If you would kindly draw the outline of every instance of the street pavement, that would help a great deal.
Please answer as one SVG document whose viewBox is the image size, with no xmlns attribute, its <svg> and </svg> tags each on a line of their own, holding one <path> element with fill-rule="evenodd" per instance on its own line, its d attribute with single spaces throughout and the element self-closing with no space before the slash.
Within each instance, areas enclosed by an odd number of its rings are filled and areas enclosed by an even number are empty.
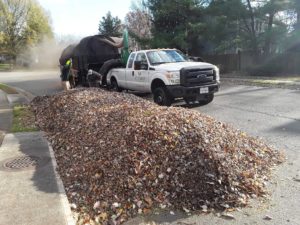
<svg viewBox="0 0 300 225">
<path fill-rule="evenodd" d="M 170 215 L 169 211 L 158 215 L 151 215 L 145 219 L 139 218 L 135 218 L 126 224 L 146 223 L 148 221 L 154 221 L 157 223 L 170 223 L 176 225 L 180 224 L 185 225 L 200 225 L 204 224 L 211 225 L 251 225 L 256 224 L 260 225 L 264 224 L 281 225 L 300 225 L 300 118 L 300 90 L 279 89 L 264 87 L 258 87 L 238 85 L 228 85 L 222 87 L 215 99 L 211 104 L 193 109 L 214 117 L 218 120 L 228 123 L 238 129 L 245 131 L 250 135 L 259 137 L 276 148 L 281 150 L 286 154 L 287 158 L 286 162 L 273 170 L 273 177 L 272 182 L 268 185 L 270 194 L 266 199 L 253 200 L 249 207 L 243 208 L 240 211 L 232 212 L 234 219 L 219 217 L 215 213 L 207 214 L 195 215 L 188 217 L 178 211 L 175 215 Z"/>
<path fill-rule="evenodd" d="M 285 152 L 287 159 L 285 163 L 275 169 L 273 178 L 269 188 L 271 195 L 266 199 L 260 199 L 252 201 L 249 207 L 243 208 L 240 211 L 232 212 L 234 219 L 225 219 L 214 214 L 207 214 L 195 215 L 188 217 L 179 212 L 172 216 L 168 211 L 159 215 L 154 214 L 145 218 L 138 217 L 126 223 L 131 224 L 145 223 L 150 221 L 154 221 L 158 223 L 165 223 L 190 225 L 199 224 L 236 224 L 240 225 L 265 224 L 283 224 L 300 225 L 300 160 L 299 156 L 300 146 L 300 90 L 295 90 L 239 85 L 232 85 L 228 84 L 222 86 L 214 101 L 208 105 L 191 109 L 205 113 L 214 117 L 221 121 L 226 122 L 237 128 L 247 132 L 251 135 L 261 137 L 268 143 Z M 0 82 L 6 83 L 26 90 L 36 95 L 52 94 L 61 90 L 59 76 L 57 71 L 43 72 L 10 73 L 10 75 L 0 73 Z M 268 215 L 269 220 L 265 219 Z"/>
<path fill-rule="evenodd" d="M 233 221 L 227 221 L 210 215 L 196 220 L 198 224 L 275 224 L 282 225 L 287 224 L 300 225 L 300 119 L 300 90 L 279 89 L 264 87 L 253 87 L 238 85 L 240 86 L 227 86 L 222 89 L 213 103 L 195 110 L 211 115 L 219 120 L 230 124 L 237 128 L 245 131 L 251 135 L 261 137 L 268 143 L 285 152 L 287 159 L 285 163 L 275 170 L 273 182 L 270 186 L 270 197 L 265 203 L 253 202 L 250 208 L 241 209 L 244 211 L 235 213 L 236 219 Z M 273 218 L 270 220 L 266 220 L 262 219 L 267 215 Z"/>
<path fill-rule="evenodd" d="M 60 73 L 58 68 L 57 70 L 43 71 L 29 71 L 7 72 L 0 72 L 0 83 L 4 83 L 8 85 L 20 88 L 34 95 L 45 95 L 52 94 L 58 92 L 62 90 L 60 78 Z"/>
</svg>

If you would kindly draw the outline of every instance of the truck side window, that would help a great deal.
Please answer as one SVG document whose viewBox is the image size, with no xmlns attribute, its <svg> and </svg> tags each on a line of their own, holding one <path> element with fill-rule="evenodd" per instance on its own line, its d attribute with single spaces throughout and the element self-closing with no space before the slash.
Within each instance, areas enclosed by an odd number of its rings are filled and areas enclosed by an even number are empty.
<svg viewBox="0 0 300 225">
<path fill-rule="evenodd" d="M 128 68 L 132 68 L 133 62 L 136 54 L 134 53 L 132 53 L 129 59 L 128 64 Z"/>
<path fill-rule="evenodd" d="M 147 61 L 145 53 L 139 53 L 136 58 L 136 61 L 140 61 L 144 63 L 147 63 Z"/>
<path fill-rule="evenodd" d="M 136 58 L 135 61 L 134 69 L 137 70 L 148 70 L 149 66 L 148 65 L 147 59 L 145 53 L 138 53 Z"/>
</svg>

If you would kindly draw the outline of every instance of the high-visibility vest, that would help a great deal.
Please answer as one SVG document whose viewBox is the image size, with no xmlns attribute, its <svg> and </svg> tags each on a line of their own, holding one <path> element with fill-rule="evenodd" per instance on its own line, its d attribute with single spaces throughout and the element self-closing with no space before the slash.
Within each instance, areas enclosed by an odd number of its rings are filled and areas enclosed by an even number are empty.
<svg viewBox="0 0 300 225">
<path fill-rule="evenodd" d="M 71 64 L 71 59 L 70 59 L 66 62 L 66 66 L 70 66 Z"/>
</svg>

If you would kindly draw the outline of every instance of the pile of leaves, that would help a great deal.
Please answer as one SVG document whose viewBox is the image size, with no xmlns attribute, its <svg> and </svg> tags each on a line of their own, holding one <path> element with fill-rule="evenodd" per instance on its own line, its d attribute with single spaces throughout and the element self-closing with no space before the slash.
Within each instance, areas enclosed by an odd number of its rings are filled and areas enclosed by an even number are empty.
<svg viewBox="0 0 300 225">
<path fill-rule="evenodd" d="M 129 94 L 109 92 L 98 89 L 81 89 L 60 93 L 53 96 L 38 97 L 30 104 L 36 116 L 36 122 L 40 129 L 46 132 L 47 136 L 53 147 L 58 165 L 58 171 L 63 181 L 69 200 L 72 204 L 74 209 L 87 221 L 91 219 L 100 223 L 112 222 L 121 223 L 139 213 L 147 213 L 156 208 L 169 208 L 185 210 L 187 212 L 195 210 L 221 209 L 246 205 L 251 196 L 262 196 L 265 192 L 265 185 L 272 167 L 282 161 L 282 155 L 261 141 L 212 118 L 195 111 L 177 107 L 161 107 L 151 102 Z"/>
</svg>

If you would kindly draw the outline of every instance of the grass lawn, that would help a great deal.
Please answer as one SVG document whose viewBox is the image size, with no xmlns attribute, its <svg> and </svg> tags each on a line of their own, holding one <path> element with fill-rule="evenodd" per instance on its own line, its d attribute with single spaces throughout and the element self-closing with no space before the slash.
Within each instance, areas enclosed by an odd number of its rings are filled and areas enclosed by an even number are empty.
<svg viewBox="0 0 300 225">
<path fill-rule="evenodd" d="M 299 85 L 300 79 L 299 77 L 275 77 L 277 78 L 263 79 L 255 79 L 251 81 L 253 83 L 258 84 L 262 84 L 279 85 L 284 85 L 288 86 L 295 85 Z"/>
<path fill-rule="evenodd" d="M 0 89 L 8 94 L 18 94 L 18 92 L 14 89 L 4 84 L 0 83 Z"/>
<path fill-rule="evenodd" d="M 17 105 L 19 106 L 14 106 L 13 111 L 13 123 L 11 132 L 15 133 L 18 132 L 29 132 L 36 131 L 38 130 L 35 125 L 34 123 L 35 119 L 33 114 L 30 110 L 28 106 L 24 105 Z"/>
<path fill-rule="evenodd" d="M 274 85 L 279 84 L 291 84 L 295 81 L 289 80 L 254 80 L 251 82 L 255 83 L 268 84 L 276 84 Z"/>
<path fill-rule="evenodd" d="M 11 70 L 12 66 L 11 64 L 1 64 L 0 62 L 0 71 L 2 71 L 3 69 L 3 71 L 7 70 Z"/>
</svg>

